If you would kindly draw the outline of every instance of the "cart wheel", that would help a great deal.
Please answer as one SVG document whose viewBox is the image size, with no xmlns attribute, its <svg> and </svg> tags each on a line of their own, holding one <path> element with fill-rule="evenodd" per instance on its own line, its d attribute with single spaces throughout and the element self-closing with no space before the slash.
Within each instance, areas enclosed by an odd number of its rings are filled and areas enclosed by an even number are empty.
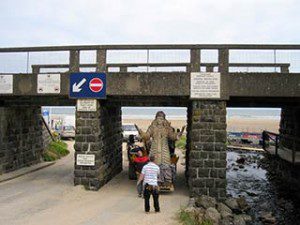
<svg viewBox="0 0 300 225">
<path fill-rule="evenodd" d="M 129 168 L 128 175 L 130 180 L 136 180 L 137 178 L 134 167 L 132 164 L 129 164 Z"/>
</svg>

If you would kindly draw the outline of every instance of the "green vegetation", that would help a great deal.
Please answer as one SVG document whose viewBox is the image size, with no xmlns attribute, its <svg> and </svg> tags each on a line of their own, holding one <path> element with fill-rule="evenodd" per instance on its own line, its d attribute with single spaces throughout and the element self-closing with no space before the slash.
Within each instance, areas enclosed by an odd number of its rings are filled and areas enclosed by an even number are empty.
<svg viewBox="0 0 300 225">
<path fill-rule="evenodd" d="M 181 137 L 178 141 L 177 140 L 175 145 L 177 147 L 175 148 L 184 149 L 186 148 L 186 136 L 181 136 Z"/>
<path fill-rule="evenodd" d="M 184 225 L 213 225 L 212 221 L 208 220 L 203 220 L 199 218 L 198 217 L 197 213 L 189 212 L 187 212 L 183 209 L 181 209 L 179 214 L 179 218 L 180 222 Z"/>
<path fill-rule="evenodd" d="M 54 161 L 61 158 L 61 157 L 65 156 L 69 154 L 69 150 L 67 149 L 67 145 L 65 142 L 61 141 L 52 141 L 49 145 L 46 150 L 43 154 L 43 157 L 44 161 Z"/>
</svg>

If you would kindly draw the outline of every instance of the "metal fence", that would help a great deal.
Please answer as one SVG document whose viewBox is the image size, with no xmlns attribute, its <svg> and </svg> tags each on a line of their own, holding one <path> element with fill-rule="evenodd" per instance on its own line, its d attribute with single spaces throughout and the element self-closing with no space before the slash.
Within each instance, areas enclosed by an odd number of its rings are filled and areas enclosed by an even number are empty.
<svg viewBox="0 0 300 225">
<path fill-rule="evenodd" d="M 99 53 L 104 54 L 107 71 L 136 72 L 153 72 L 158 71 L 163 72 L 178 71 L 189 72 L 194 69 L 192 64 L 200 67 L 199 71 L 221 71 L 220 66 L 223 67 L 223 71 L 235 73 L 239 72 L 246 73 L 300 73 L 300 45 L 94 45 L 90 46 L 66 46 L 15 48 L 0 48 L 0 74 L 19 73 L 43 73 L 66 72 L 74 68 L 74 64 L 78 64 L 80 71 L 84 72 L 88 71 L 90 72 L 95 71 L 100 62 L 97 60 Z M 74 58 L 75 52 L 79 57 Z"/>
</svg>

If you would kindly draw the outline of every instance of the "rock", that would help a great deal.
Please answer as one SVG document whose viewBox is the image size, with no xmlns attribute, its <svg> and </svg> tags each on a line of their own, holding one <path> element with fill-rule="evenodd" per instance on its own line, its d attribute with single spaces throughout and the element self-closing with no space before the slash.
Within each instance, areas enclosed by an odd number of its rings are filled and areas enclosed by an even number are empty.
<svg viewBox="0 0 300 225">
<path fill-rule="evenodd" d="M 212 221 L 214 225 L 218 225 L 221 218 L 221 217 L 220 213 L 216 210 L 216 208 L 211 207 L 207 209 L 204 215 L 204 219 Z"/>
<path fill-rule="evenodd" d="M 233 217 L 232 212 L 232 211 L 229 207 L 222 203 L 218 203 L 217 205 L 217 209 L 221 215 L 222 218 Z"/>
<path fill-rule="evenodd" d="M 248 195 L 254 197 L 252 196 L 257 196 L 257 194 L 253 192 L 247 191 L 246 192 Z"/>
<path fill-rule="evenodd" d="M 245 158 L 241 158 L 243 157 L 240 158 L 235 161 L 239 164 L 244 164 L 245 162 Z"/>
<path fill-rule="evenodd" d="M 196 208 L 194 207 L 188 207 L 184 209 L 184 213 L 185 212 L 189 214 L 196 212 Z"/>
<path fill-rule="evenodd" d="M 198 197 L 195 202 L 196 206 L 198 207 L 202 207 L 206 209 L 210 208 L 211 207 L 215 207 L 216 205 L 216 199 L 212 197 L 204 195 L 203 195 L 199 197 Z"/>
<path fill-rule="evenodd" d="M 234 212 L 240 212 L 239 206 L 236 199 L 234 198 L 229 198 L 225 200 L 225 204 Z"/>
<path fill-rule="evenodd" d="M 269 203 L 267 202 L 265 202 L 261 204 L 260 207 L 261 208 L 264 210 L 267 210 L 269 207 Z"/>
<path fill-rule="evenodd" d="M 250 209 L 250 207 L 246 201 L 244 197 L 238 197 L 240 198 L 236 199 L 237 202 L 240 210 L 242 211 L 246 211 Z"/>
<path fill-rule="evenodd" d="M 234 225 L 246 225 L 246 223 L 243 217 L 244 216 L 238 215 L 234 215 L 233 222 Z"/>
<path fill-rule="evenodd" d="M 228 217 L 223 219 L 218 223 L 221 225 L 233 225 L 233 218 L 230 218 Z"/>
<path fill-rule="evenodd" d="M 195 205 L 195 198 L 191 198 L 190 197 L 189 202 L 187 207 L 194 207 Z"/>
<path fill-rule="evenodd" d="M 191 207 L 187 207 L 184 211 L 184 212 L 189 214 L 191 218 L 192 218 L 196 221 L 199 221 L 201 223 L 203 221 L 203 217 L 205 212 L 205 209 L 201 208 Z"/>
<path fill-rule="evenodd" d="M 272 214 L 271 212 L 262 212 L 260 216 L 260 220 L 265 224 L 271 225 L 276 224 L 276 219 Z"/>
<path fill-rule="evenodd" d="M 240 214 L 239 216 L 243 218 L 246 223 L 248 223 L 249 221 L 249 224 L 252 220 L 252 217 L 250 215 L 244 214 Z"/>
<path fill-rule="evenodd" d="M 244 169 L 244 165 L 239 165 L 240 170 L 241 169 Z"/>
</svg>

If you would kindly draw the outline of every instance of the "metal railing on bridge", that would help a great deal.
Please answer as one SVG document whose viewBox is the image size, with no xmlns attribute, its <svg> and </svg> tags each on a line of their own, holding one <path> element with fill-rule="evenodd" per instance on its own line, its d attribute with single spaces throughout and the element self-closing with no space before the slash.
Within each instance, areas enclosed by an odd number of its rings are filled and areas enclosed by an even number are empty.
<svg viewBox="0 0 300 225">
<path fill-rule="evenodd" d="M 195 44 L 193 45 L 100 45 L 78 46 L 27 47 L 13 48 L 0 48 L 0 73 L 33 73 L 79 71 L 107 71 L 134 72 L 149 72 L 160 71 L 164 72 L 175 71 L 195 72 L 199 70 L 209 72 L 217 71 L 225 73 L 230 72 L 241 72 L 252 73 L 265 72 L 278 73 L 293 73 L 300 72 L 300 45 L 215 45 Z"/>
<path fill-rule="evenodd" d="M 263 131 L 262 136 L 263 145 L 262 146 L 265 151 L 271 154 L 281 158 L 287 161 L 292 163 L 293 165 L 298 164 L 300 163 L 299 157 L 297 157 L 296 144 L 298 141 L 300 144 L 300 139 L 298 138 L 285 136 L 284 138 L 290 140 L 292 144 L 290 147 L 291 147 L 291 149 L 283 148 L 281 142 L 283 137 L 279 134 L 274 133 L 269 131 Z"/>
</svg>

